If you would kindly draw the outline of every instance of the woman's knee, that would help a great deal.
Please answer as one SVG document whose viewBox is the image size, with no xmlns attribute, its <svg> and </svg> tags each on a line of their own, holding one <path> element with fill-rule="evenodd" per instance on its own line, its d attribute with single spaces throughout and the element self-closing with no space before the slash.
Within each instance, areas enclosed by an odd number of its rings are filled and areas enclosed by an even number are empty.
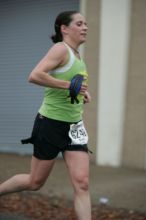
<svg viewBox="0 0 146 220">
<path fill-rule="evenodd" d="M 37 191 L 38 190 L 44 185 L 44 181 L 42 181 L 38 179 L 32 180 L 30 178 L 29 186 L 29 190 L 33 191 Z"/>
<path fill-rule="evenodd" d="M 74 187 L 76 191 L 88 191 L 89 189 L 89 178 L 86 176 L 79 176 L 81 177 L 76 177 L 74 181 Z"/>
</svg>

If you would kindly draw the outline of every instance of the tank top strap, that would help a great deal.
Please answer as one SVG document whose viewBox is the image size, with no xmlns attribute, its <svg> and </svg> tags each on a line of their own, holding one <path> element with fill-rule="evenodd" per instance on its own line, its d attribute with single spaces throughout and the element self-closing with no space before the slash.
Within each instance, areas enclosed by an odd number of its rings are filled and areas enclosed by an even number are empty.
<svg viewBox="0 0 146 220">
<path fill-rule="evenodd" d="M 67 71 L 71 68 L 74 63 L 75 59 L 75 56 L 73 52 L 69 46 L 64 42 L 62 43 L 67 47 L 69 54 L 69 59 L 67 63 L 63 66 L 61 66 L 53 70 L 49 71 L 50 74 L 55 74 L 53 73 L 58 74 L 63 73 Z"/>
<path fill-rule="evenodd" d="M 70 60 L 75 60 L 75 56 L 72 50 L 69 46 L 68 44 L 63 41 L 63 44 L 67 47 L 69 54 L 69 56 Z"/>
</svg>

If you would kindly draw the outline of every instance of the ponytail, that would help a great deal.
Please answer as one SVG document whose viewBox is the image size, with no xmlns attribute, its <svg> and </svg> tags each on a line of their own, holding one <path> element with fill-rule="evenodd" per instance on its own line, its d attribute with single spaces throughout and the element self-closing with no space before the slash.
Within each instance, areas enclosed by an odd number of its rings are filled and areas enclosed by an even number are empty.
<svg viewBox="0 0 146 220">
<path fill-rule="evenodd" d="M 56 24 L 55 26 L 55 30 L 56 34 L 52 35 L 51 38 L 53 42 L 54 43 L 61 42 L 63 39 L 61 31 L 59 26 Z"/>
</svg>

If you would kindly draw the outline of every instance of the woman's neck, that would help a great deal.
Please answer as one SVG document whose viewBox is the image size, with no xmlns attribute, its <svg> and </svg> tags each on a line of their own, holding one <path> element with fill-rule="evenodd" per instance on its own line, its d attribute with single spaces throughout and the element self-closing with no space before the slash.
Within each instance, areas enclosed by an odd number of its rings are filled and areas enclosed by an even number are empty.
<svg viewBox="0 0 146 220">
<path fill-rule="evenodd" d="M 79 46 L 74 43 L 68 41 L 64 41 L 74 52 L 75 53 L 79 55 L 78 47 Z"/>
</svg>

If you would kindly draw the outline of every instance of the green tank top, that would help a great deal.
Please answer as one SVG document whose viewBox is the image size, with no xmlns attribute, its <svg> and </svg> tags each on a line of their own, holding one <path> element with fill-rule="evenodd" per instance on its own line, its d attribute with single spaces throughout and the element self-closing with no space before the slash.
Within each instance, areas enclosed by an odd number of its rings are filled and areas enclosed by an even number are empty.
<svg viewBox="0 0 146 220">
<path fill-rule="evenodd" d="M 68 97 L 69 95 L 69 90 L 52 88 L 46 87 L 45 90 L 43 102 L 39 110 L 39 113 L 48 118 L 49 118 L 61 121 L 70 122 L 77 122 L 81 120 L 82 119 L 83 109 L 83 96 L 79 94 L 78 97 L 79 101 L 78 105 L 77 103 L 71 104 L 70 98 Z M 69 60 L 67 64 L 62 67 L 57 68 L 54 70 L 50 72 L 51 76 L 56 78 L 59 79 L 70 81 L 76 74 L 80 74 L 84 76 L 84 84 L 87 84 L 87 80 L 88 76 L 86 69 L 85 63 L 82 59 L 78 59 L 74 54 L 71 48 L 65 43 L 64 43 L 67 48 L 68 48 L 69 56 Z"/>
</svg>

